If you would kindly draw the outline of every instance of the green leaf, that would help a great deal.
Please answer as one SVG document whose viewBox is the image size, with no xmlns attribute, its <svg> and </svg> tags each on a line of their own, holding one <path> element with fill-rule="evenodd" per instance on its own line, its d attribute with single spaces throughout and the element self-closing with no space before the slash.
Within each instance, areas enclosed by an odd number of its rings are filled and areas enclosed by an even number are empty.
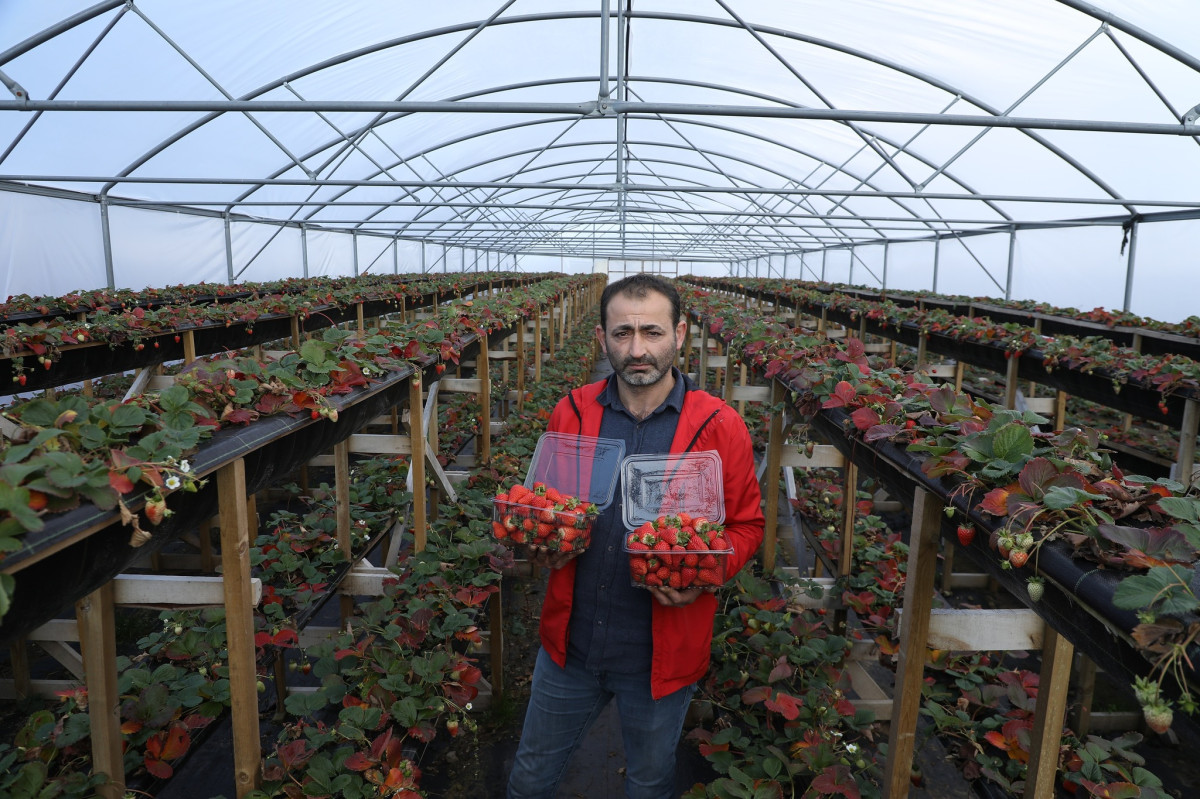
<svg viewBox="0 0 1200 799">
<path fill-rule="evenodd" d="M 995 457 L 1011 462 L 1016 462 L 1021 460 L 1032 453 L 1034 446 L 1034 441 L 1029 429 L 1017 423 L 1009 423 L 997 430 L 993 439 L 993 452 Z"/>
<path fill-rule="evenodd" d="M 1054 486 L 1047 490 L 1042 499 L 1045 507 L 1055 510 L 1062 510 L 1091 500 L 1104 499 L 1103 495 L 1095 495 L 1079 489 L 1060 486 Z"/>
<path fill-rule="evenodd" d="M 1113 598 L 1113 604 L 1122 609 L 1133 610 L 1155 607 L 1161 613 L 1179 615 L 1193 611 L 1200 607 L 1200 602 L 1188 587 L 1193 576 L 1186 567 L 1178 566 L 1152 567 L 1146 574 L 1126 577 L 1116 588 Z"/>
<path fill-rule="evenodd" d="M 35 399 L 19 409 L 19 417 L 24 424 L 39 427 L 48 427 L 53 426 L 60 412 L 58 404 L 45 399 Z"/>
<path fill-rule="evenodd" d="M 141 428 L 147 422 L 148 414 L 144 409 L 135 405 L 125 404 L 117 406 L 112 413 L 111 420 L 114 430 L 119 430 L 125 433 L 133 432 Z"/>
<path fill-rule="evenodd" d="M 333 349 L 333 345 L 324 341 L 316 339 L 310 339 L 301 345 L 299 352 L 301 357 L 311 366 L 313 364 L 320 364 L 326 361 L 329 352 Z"/>
<path fill-rule="evenodd" d="M 159 396 L 159 404 L 164 411 L 182 411 L 190 402 L 190 395 L 187 389 L 179 385 L 172 385 L 161 392 Z"/>
<path fill-rule="evenodd" d="M 1177 519 L 1189 522 L 1200 522 L 1200 500 L 1181 497 L 1164 497 L 1157 500 L 1157 506 L 1165 513 Z"/>
</svg>

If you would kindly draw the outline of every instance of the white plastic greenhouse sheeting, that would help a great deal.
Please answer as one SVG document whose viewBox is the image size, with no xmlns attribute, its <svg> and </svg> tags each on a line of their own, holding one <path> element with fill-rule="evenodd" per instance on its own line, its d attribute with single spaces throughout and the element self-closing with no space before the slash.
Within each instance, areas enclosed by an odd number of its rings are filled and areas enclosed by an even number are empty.
<svg viewBox="0 0 1200 799">
<path fill-rule="evenodd" d="M 595 261 L 671 259 L 678 272 L 805 276 L 866 285 L 1045 300 L 1059 305 L 1123 307 L 1130 261 L 1120 222 L 1138 216 L 1129 310 L 1171 322 L 1195 313 L 1200 280 L 1193 252 L 1200 210 L 1200 142 L 1180 120 L 1200 102 L 1200 4 L 1192 0 L 924 0 L 501 0 L 434 3 L 381 0 L 180 3 L 169 0 L 8 0 L 0 4 L 0 75 L 49 107 L 40 113 L 0 104 L 0 294 L 56 294 L 109 284 L 100 198 L 107 197 L 112 284 L 123 287 L 308 275 L 488 269 L 591 271 Z M 513 103 L 507 111 L 385 113 L 355 109 L 206 114 L 227 98 L 261 101 Z M 879 118 L 856 121 L 770 116 L 798 109 L 1027 120 L 1022 129 Z M 947 237 L 938 248 L 935 287 L 932 243 L 900 241 L 1013 223 L 1017 234 Z M 572 114 L 570 106 L 596 102 L 602 84 L 626 107 L 623 116 Z M 206 110 L 144 110 L 129 103 L 205 102 Z M 66 111 L 60 103 L 95 100 L 119 103 L 121 110 Z M 1088 225 L 1052 230 L 1029 229 L 1036 222 L 1082 221 Z M 313 185 L 296 163 L 320 178 L 344 183 Z M 164 209 L 172 205 L 202 209 L 207 217 Z M 154 209 L 125 207 L 130 201 L 160 204 Z M 75 13 L 89 19 L 56 29 Z M 607 81 L 598 73 L 607 47 Z"/>
</svg>

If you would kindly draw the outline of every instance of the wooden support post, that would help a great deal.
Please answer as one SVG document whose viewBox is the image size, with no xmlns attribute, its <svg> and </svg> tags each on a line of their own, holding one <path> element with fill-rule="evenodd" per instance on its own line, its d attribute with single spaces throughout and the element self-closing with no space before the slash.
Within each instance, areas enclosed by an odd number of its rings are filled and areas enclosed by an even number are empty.
<svg viewBox="0 0 1200 799">
<path fill-rule="evenodd" d="M 708 359 L 708 330 L 706 326 L 701 327 L 700 350 L 698 361 L 697 378 L 696 382 L 701 389 L 705 388 L 707 381 Z"/>
<path fill-rule="evenodd" d="M 1195 467 L 1196 441 L 1200 426 L 1200 404 L 1196 400 L 1188 399 L 1185 405 L 1177 455 L 1175 479 L 1183 484 L 1187 488 L 1191 486 L 1193 481 L 1192 477 Z"/>
<path fill-rule="evenodd" d="M 739 385 L 743 386 L 747 385 L 747 369 L 744 361 L 739 363 Z M 744 417 L 745 413 L 745 400 L 739 398 L 737 407 L 738 413 Z"/>
<path fill-rule="evenodd" d="M 682 373 L 686 375 L 689 371 L 692 341 L 692 336 L 691 332 L 692 326 L 690 319 L 685 320 L 686 325 L 683 343 L 680 353 L 680 361 L 679 365 Z"/>
<path fill-rule="evenodd" d="M 219 518 L 210 518 L 201 523 L 198 530 L 199 547 L 201 570 L 208 575 L 216 572 L 212 541 L 212 526 L 219 526 Z"/>
<path fill-rule="evenodd" d="M 197 356 L 194 331 L 192 330 L 187 330 L 182 334 L 184 353 L 184 362 L 189 363 L 195 360 Z"/>
<path fill-rule="evenodd" d="M 358 302 L 356 305 L 356 316 L 358 336 L 359 340 L 365 338 L 365 328 L 364 307 L 362 302 Z"/>
<path fill-rule="evenodd" d="M 723 398 L 727 405 L 732 402 L 732 398 L 735 381 L 734 377 L 735 371 L 734 365 L 732 360 L 733 352 L 732 344 L 726 348 L 726 366 L 724 370 L 724 381 Z"/>
<path fill-rule="evenodd" d="M 782 413 L 774 412 L 770 415 L 768 428 L 767 462 L 764 491 L 765 505 L 765 532 L 763 546 L 763 573 L 768 576 L 775 571 L 775 561 L 779 496 L 779 485 L 783 443 L 783 430 Z M 772 405 L 777 407 L 784 401 L 784 386 L 779 380 L 772 380 L 771 401 Z"/>
<path fill-rule="evenodd" d="M 302 341 L 301 342 L 300 321 L 298 315 L 293 315 L 290 320 L 291 326 L 291 342 L 293 350 L 299 351 Z"/>
<path fill-rule="evenodd" d="M 490 463 L 491 437 L 491 387 L 487 336 L 486 332 L 480 339 L 480 349 L 476 361 L 476 371 L 482 388 L 479 395 L 480 413 L 479 421 L 480 429 L 479 446 L 476 453 L 477 457 L 476 463 L 482 466 Z"/>
<path fill-rule="evenodd" d="M 236 795 L 240 799 L 260 786 L 261 751 L 255 657 L 253 608 L 250 577 L 250 521 L 248 513 L 244 459 L 240 458 L 218 470 L 217 477 L 221 526 L 221 549 L 226 618 Z"/>
<path fill-rule="evenodd" d="M 856 464 L 848 460 L 845 466 L 845 479 L 843 491 L 842 524 L 842 544 L 839 563 L 839 576 L 848 576 L 851 572 L 852 566 L 853 540 L 858 479 L 858 468 Z"/>
<path fill-rule="evenodd" d="M 1092 706 L 1094 698 L 1097 669 L 1095 661 L 1085 655 L 1081 655 L 1077 667 L 1076 674 L 1077 696 L 1070 725 L 1080 739 L 1086 739 L 1091 729 Z"/>
<path fill-rule="evenodd" d="M 935 576 L 941 517 L 943 506 L 939 498 L 921 488 L 916 488 L 914 497 L 913 516 L 900 635 L 898 667 L 895 682 L 884 786 L 888 799 L 906 797 L 911 786 L 910 776 L 915 746 L 917 721 L 922 704 L 922 687 Z"/>
<path fill-rule="evenodd" d="M 942 591 L 947 594 L 952 593 L 954 586 L 953 573 L 955 553 L 955 544 L 949 539 L 945 539 L 942 545 L 942 577 L 941 581 Z"/>
<path fill-rule="evenodd" d="M 20 636 L 10 645 L 10 666 L 13 673 L 14 686 L 16 698 L 20 700 L 26 699 L 32 695 L 32 683 L 26 647 L 28 639 L 24 636 Z"/>
<path fill-rule="evenodd" d="M 539 309 L 538 317 L 535 321 L 534 340 L 534 380 L 535 384 L 540 384 L 542 379 L 542 336 L 541 313 Z"/>
<path fill-rule="evenodd" d="M 955 363 L 954 384 L 954 388 L 955 392 L 961 392 L 964 378 L 965 368 L 965 363 L 960 360 Z"/>
<path fill-rule="evenodd" d="M 525 337 L 526 333 L 524 320 L 518 326 L 517 342 L 516 347 L 517 359 L 517 373 L 516 377 L 517 387 L 517 407 L 518 411 L 522 411 L 524 407 L 525 381 L 526 372 L 525 349 Z"/>
<path fill-rule="evenodd" d="M 1068 395 L 1066 391 L 1058 390 L 1055 396 L 1054 430 L 1060 431 L 1065 427 Z"/>
<path fill-rule="evenodd" d="M 87 684 L 93 772 L 108 775 L 111 781 L 97 789 L 98 794 L 106 799 L 122 799 L 125 790 L 120 711 L 121 702 L 117 684 L 115 619 L 114 614 L 113 585 L 111 581 L 76 603 L 76 613 L 83 661 Z"/>
<path fill-rule="evenodd" d="M 1074 648 L 1070 642 L 1047 624 L 1044 629 L 1042 656 L 1038 695 L 1031 734 L 1030 757 L 1025 785 L 1025 796 L 1032 799 L 1055 795 L 1054 781 L 1057 768 Z"/>
<path fill-rule="evenodd" d="M 410 379 L 409 406 L 410 438 L 412 450 L 410 468 L 413 480 L 413 516 L 414 552 L 422 552 L 426 548 L 427 540 L 425 477 L 425 436 L 422 428 L 421 397 L 422 391 L 420 370 Z"/>
<path fill-rule="evenodd" d="M 334 465 L 336 535 L 339 550 L 345 555 L 348 563 L 353 563 L 352 524 L 350 509 L 350 469 L 349 464 L 350 442 L 346 439 L 336 444 L 333 451 Z M 354 608 L 354 597 L 343 593 L 340 597 L 340 624 L 343 628 L 353 614 Z"/>
<path fill-rule="evenodd" d="M 923 334 L 919 334 L 917 352 L 917 360 L 915 369 L 919 370 L 926 365 L 927 353 L 927 337 Z"/>
<path fill-rule="evenodd" d="M 1016 395 L 1018 388 L 1018 381 L 1019 355 L 1016 353 L 1010 353 L 1006 368 L 1004 403 L 1004 408 L 1009 409 L 1015 409 L 1016 405 Z"/>
</svg>

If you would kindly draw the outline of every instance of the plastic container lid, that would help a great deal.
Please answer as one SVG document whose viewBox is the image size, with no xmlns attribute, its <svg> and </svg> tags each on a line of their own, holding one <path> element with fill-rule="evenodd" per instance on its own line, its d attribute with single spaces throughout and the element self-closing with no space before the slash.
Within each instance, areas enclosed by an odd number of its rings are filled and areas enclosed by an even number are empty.
<svg viewBox="0 0 1200 799">
<path fill-rule="evenodd" d="M 623 504 L 622 515 L 627 528 L 633 529 L 662 515 L 672 515 L 682 512 L 695 516 L 703 516 L 713 523 L 722 523 L 724 519 L 723 477 L 720 456 L 712 451 L 659 455 L 631 455 L 624 460 L 621 471 Z"/>
<path fill-rule="evenodd" d="M 557 433 L 545 433 L 538 440 L 524 484 L 528 488 L 532 488 L 535 482 L 542 482 L 562 493 L 571 495 L 603 508 L 611 504 L 625 451 L 623 440 Z"/>
</svg>

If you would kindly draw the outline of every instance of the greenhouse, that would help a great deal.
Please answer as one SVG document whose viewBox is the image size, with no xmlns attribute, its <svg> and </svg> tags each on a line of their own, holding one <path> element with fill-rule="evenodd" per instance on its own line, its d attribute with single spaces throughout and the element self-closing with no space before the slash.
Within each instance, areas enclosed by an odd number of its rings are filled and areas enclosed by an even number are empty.
<svg viewBox="0 0 1200 799">
<path fill-rule="evenodd" d="M 555 737 L 536 713 L 552 667 L 615 665 L 683 717 L 678 744 L 636 745 L 626 695 L 573 728 L 556 796 L 793 797 L 1195 796 L 1200 735 L 1200 495 L 1196 479 L 1200 407 L 1200 7 L 1180 0 L 769 1 L 217 2 L 18 0 L 0 6 L 0 367 L 0 797 L 522 797 L 536 740 Z"/>
</svg>

